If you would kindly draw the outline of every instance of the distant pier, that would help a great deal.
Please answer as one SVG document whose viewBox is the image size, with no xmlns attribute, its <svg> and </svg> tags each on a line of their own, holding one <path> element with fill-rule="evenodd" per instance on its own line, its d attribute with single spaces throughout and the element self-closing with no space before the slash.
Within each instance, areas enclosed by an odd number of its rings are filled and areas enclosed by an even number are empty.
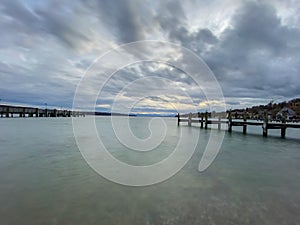
<svg viewBox="0 0 300 225">
<path fill-rule="evenodd" d="M 177 116 L 177 121 L 178 127 L 182 122 L 188 124 L 188 126 L 192 126 L 193 123 L 200 123 L 200 128 L 202 128 L 207 129 L 209 124 L 217 124 L 218 126 L 218 130 L 222 129 L 221 128 L 221 124 L 227 124 L 227 129 L 230 134 L 232 131 L 232 127 L 236 126 L 240 126 L 244 128 L 242 130 L 244 135 L 245 134 L 247 133 L 247 126 L 261 126 L 262 128 L 262 135 L 265 137 L 269 136 L 268 135 L 268 130 L 273 129 L 278 129 L 281 131 L 280 134 L 282 138 L 285 138 L 286 134 L 286 129 L 289 128 L 300 128 L 300 124 L 298 123 L 295 124 L 287 123 L 286 122 L 285 116 L 280 123 L 273 123 L 269 122 L 267 111 L 265 114 L 264 119 L 262 122 L 258 121 L 247 121 L 246 112 L 242 121 L 237 121 L 232 119 L 232 114 L 230 110 L 226 119 L 221 119 L 220 115 L 217 120 L 209 118 L 209 114 L 208 112 L 204 113 L 198 113 L 198 117 L 192 117 L 191 113 L 187 115 L 182 116 L 181 117 L 179 113 Z"/>
<path fill-rule="evenodd" d="M 57 109 L 49 109 L 45 108 L 45 109 L 30 107 L 19 106 L 5 105 L 0 105 L 0 117 L 68 117 L 85 116 L 85 113 L 78 111 L 67 110 Z"/>
</svg>

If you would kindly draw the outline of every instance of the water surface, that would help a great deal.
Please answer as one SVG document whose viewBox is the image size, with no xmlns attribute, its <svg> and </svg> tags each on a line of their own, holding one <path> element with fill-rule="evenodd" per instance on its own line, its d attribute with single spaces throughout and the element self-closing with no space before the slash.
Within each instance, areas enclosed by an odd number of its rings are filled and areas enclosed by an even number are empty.
<svg viewBox="0 0 300 225">
<path fill-rule="evenodd" d="M 274 131 L 268 139 L 261 136 L 261 128 L 250 128 L 248 135 L 243 135 L 239 130 L 230 134 L 226 133 L 220 153 L 209 169 L 202 173 L 197 172 L 198 165 L 211 131 L 216 137 L 221 133 L 216 130 L 200 130 L 199 143 L 192 158 L 184 168 L 172 178 L 162 183 L 146 187 L 127 187 L 110 182 L 93 171 L 83 159 L 76 145 L 70 118 L 2 118 L 0 122 L 0 225 L 15 224 L 54 224 L 97 224 L 106 225 L 181 224 L 195 225 L 200 224 L 233 224 L 270 224 L 295 225 L 300 223 L 300 138 L 298 130 L 287 129 L 287 139 L 280 139 L 280 131 Z M 137 165 L 146 165 L 165 158 L 171 153 L 178 139 L 179 129 L 185 132 L 199 132 L 199 127 L 177 126 L 176 118 L 164 118 L 168 128 L 167 137 L 158 148 L 146 154 L 132 151 L 121 144 L 115 139 L 108 117 L 98 117 L 96 121 L 99 134 L 111 153 L 120 160 Z M 147 137 L 150 132 L 147 128 L 149 118 L 134 118 L 131 122 L 132 131 L 141 137 Z"/>
</svg>

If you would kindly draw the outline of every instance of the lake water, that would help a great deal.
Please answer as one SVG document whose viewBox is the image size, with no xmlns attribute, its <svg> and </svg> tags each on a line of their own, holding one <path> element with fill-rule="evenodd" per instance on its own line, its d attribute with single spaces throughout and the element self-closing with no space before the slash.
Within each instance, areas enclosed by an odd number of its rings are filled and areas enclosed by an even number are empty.
<svg viewBox="0 0 300 225">
<path fill-rule="evenodd" d="M 172 151 L 178 139 L 179 131 L 192 134 L 200 131 L 198 144 L 192 158 L 181 171 L 171 178 L 161 183 L 144 187 L 132 187 L 116 184 L 100 176 L 86 163 L 77 147 L 73 133 L 71 118 L 4 118 L 0 120 L 0 225 L 61 224 L 65 225 L 90 224 L 113 225 L 185 225 L 209 224 L 236 225 L 252 224 L 279 225 L 295 225 L 300 223 L 300 130 L 287 129 L 287 139 L 281 139 L 279 130 L 270 132 L 270 137 L 263 139 L 260 127 L 248 128 L 249 134 L 245 135 L 241 133 L 241 127 L 235 128 L 232 134 L 226 132 L 220 152 L 210 167 L 201 174 L 197 169 L 211 131 L 217 138 L 224 131 L 199 129 L 198 127 L 177 126 L 177 120 L 173 118 L 164 118 L 168 129 L 166 137 L 159 147 L 148 153 L 135 152 L 125 147 L 116 140 L 108 117 L 97 117 L 96 122 L 100 137 L 112 155 L 125 162 L 136 165 L 147 165 L 166 158 Z M 149 118 L 130 118 L 133 133 L 144 139 L 150 134 L 148 127 Z M 80 118 L 84 123 L 85 118 Z"/>
</svg>

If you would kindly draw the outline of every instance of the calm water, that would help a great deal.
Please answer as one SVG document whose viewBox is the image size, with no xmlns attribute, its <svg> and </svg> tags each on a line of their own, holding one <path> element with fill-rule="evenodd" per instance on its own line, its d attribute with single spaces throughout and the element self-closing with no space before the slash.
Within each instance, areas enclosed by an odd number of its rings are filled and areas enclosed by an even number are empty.
<svg viewBox="0 0 300 225">
<path fill-rule="evenodd" d="M 265 138 L 261 137 L 261 128 L 249 128 L 250 135 L 244 135 L 240 132 L 226 133 L 220 153 L 212 165 L 204 173 L 199 173 L 197 167 L 211 131 L 217 137 L 221 133 L 216 130 L 200 130 L 199 143 L 193 157 L 183 169 L 172 178 L 162 183 L 146 187 L 136 188 L 119 185 L 106 180 L 91 169 L 83 159 L 76 145 L 72 129 L 72 122 L 70 118 L 2 118 L 0 124 L 0 225 L 14 224 L 63 224 L 140 225 L 185 224 L 189 225 L 204 224 L 241 225 L 246 224 L 295 225 L 300 223 L 300 131 L 288 129 L 286 140 L 279 139 L 280 131 L 271 131 L 271 137 Z M 166 138 L 158 148 L 148 153 L 141 153 L 128 150 L 114 138 L 108 117 L 98 117 L 96 121 L 100 136 L 111 153 L 120 160 L 137 165 L 147 165 L 167 157 L 172 151 L 178 138 L 179 130 L 192 133 L 198 132 L 199 128 L 182 126 L 178 128 L 175 119 L 165 119 L 168 129 Z M 130 123 L 134 133 L 141 137 L 147 137 L 150 132 L 147 128 L 148 118 L 133 118 Z"/>
</svg>

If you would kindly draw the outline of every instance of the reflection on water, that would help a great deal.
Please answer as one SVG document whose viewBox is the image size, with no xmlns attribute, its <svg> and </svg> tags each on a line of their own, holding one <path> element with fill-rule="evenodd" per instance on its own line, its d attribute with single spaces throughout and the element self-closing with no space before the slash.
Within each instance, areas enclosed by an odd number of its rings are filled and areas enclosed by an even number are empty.
<svg viewBox="0 0 300 225">
<path fill-rule="evenodd" d="M 139 188 L 127 187 L 110 182 L 99 176 L 86 164 L 76 146 L 72 131 L 72 126 L 70 118 L 42 118 L 10 119 L 0 119 L 0 211 L 1 225 L 12 224 L 99 224 L 103 225 L 110 224 L 138 225 L 147 224 L 159 225 L 164 224 L 271 224 L 299 224 L 300 218 L 300 140 L 289 138 L 289 131 L 292 137 L 299 137 L 299 130 L 288 130 L 286 141 L 276 137 L 264 138 L 259 135 L 243 135 L 239 132 L 227 133 L 218 157 L 207 171 L 199 173 L 197 168 L 211 130 L 201 130 L 199 144 L 193 157 L 181 171 L 169 180 L 153 186 Z M 113 132 L 106 117 L 96 119 L 99 133 L 111 153 L 118 159 L 137 165 L 143 165 L 164 159 L 172 150 L 177 140 L 178 130 L 175 119 L 166 119 L 168 130 L 167 137 L 160 147 L 152 151 L 147 155 L 128 150 L 113 137 Z M 131 126 L 142 137 L 147 137 L 149 130 L 144 129 L 148 119 L 136 118 Z M 199 128 L 190 128 L 183 126 L 179 129 L 189 129 L 196 132 Z M 250 133 L 261 133 L 260 129 Z M 218 131 L 214 129 L 214 135 L 218 135 Z"/>
</svg>

